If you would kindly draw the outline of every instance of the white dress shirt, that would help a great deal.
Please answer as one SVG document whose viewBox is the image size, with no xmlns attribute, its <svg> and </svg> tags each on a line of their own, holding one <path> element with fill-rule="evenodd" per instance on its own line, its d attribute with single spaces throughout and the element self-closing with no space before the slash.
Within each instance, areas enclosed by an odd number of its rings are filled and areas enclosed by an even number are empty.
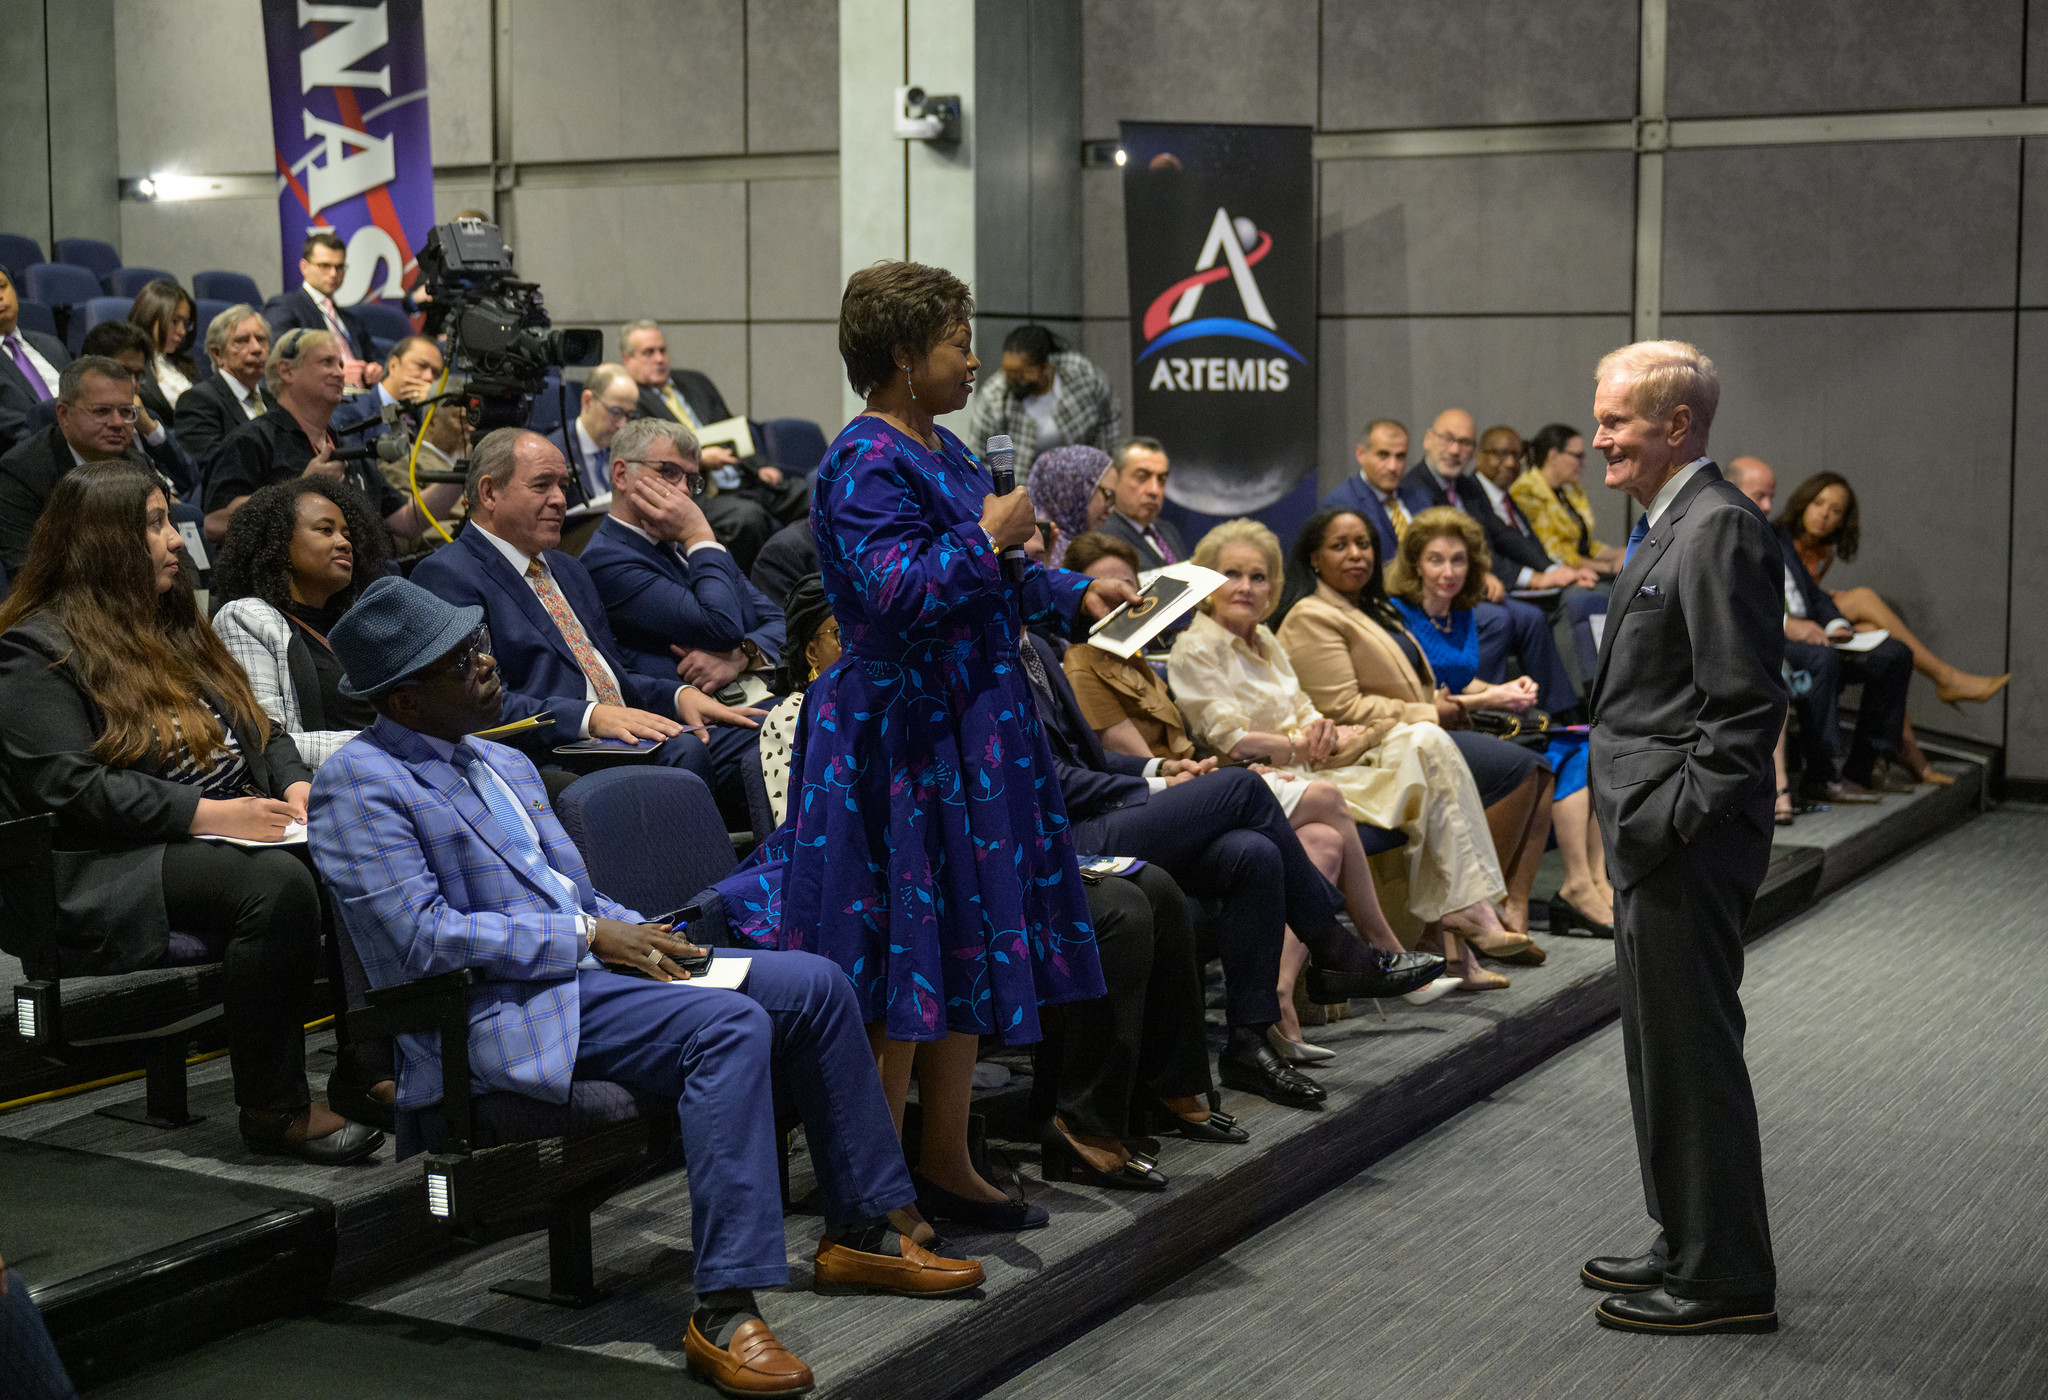
<svg viewBox="0 0 2048 1400">
<path fill-rule="evenodd" d="M 472 520 L 470 526 L 481 534 L 515 570 L 538 599 L 540 593 L 527 571 L 534 558 Z M 595 684 L 586 676 L 586 707 L 580 722 L 577 738 L 588 739 L 590 717 L 598 702 Z M 593 638 L 592 654 L 596 662 L 619 690 L 623 699 L 625 691 L 599 649 L 595 647 Z M 540 568 L 552 576 L 545 559 L 540 559 Z M 676 691 L 678 698 L 683 687 L 679 686 Z"/>
<path fill-rule="evenodd" d="M 1712 460 L 1703 454 L 1678 470 L 1665 484 L 1653 499 L 1648 512 L 1649 522 L 1648 529 L 1653 529 L 1687 481 Z"/>
<path fill-rule="evenodd" d="M 252 421 L 267 412 L 256 386 L 244 385 L 236 375 L 223 372 L 221 376 L 227 384 L 245 415 Z"/>
<path fill-rule="evenodd" d="M 157 355 L 151 367 L 151 371 L 160 391 L 168 402 L 174 405 L 179 397 L 192 387 L 192 381 L 165 356 Z"/>
<path fill-rule="evenodd" d="M 659 548 L 675 548 L 677 542 L 657 539 L 643 528 L 633 524 L 614 512 L 608 517 L 612 522 L 633 533 Z M 681 552 L 686 556 L 704 549 L 712 549 L 727 553 L 724 546 L 715 540 L 704 540 L 691 545 Z"/>
</svg>

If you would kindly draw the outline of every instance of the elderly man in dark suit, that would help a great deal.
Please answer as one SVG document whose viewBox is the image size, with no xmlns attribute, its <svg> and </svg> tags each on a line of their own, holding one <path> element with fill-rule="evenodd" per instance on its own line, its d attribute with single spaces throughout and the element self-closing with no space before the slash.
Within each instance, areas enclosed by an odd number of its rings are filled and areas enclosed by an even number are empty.
<svg viewBox="0 0 2048 1400">
<path fill-rule="evenodd" d="M 770 694 L 768 676 L 778 665 L 786 629 L 782 609 L 752 587 L 713 532 L 695 501 L 700 473 L 695 440 L 685 425 L 648 417 L 624 425 L 611 440 L 611 510 L 578 557 L 595 586 L 629 669 L 670 684 L 678 678 L 710 695 L 759 704 Z M 758 735 L 748 728 L 716 727 L 707 735 L 713 764 L 721 782 L 737 780 L 741 755 L 757 743 Z"/>
<path fill-rule="evenodd" d="M 58 377 L 72 358 L 61 341 L 52 336 L 20 327 L 18 294 L 8 273 L 0 268 L 0 454 L 4 454 L 32 432 L 26 419 L 36 404 L 52 400 L 57 394 Z"/>
<path fill-rule="evenodd" d="M 505 715 L 507 722 L 545 716 L 551 723 L 507 741 L 553 764 L 555 746 L 590 739 L 657 742 L 654 761 L 689 769 L 709 783 L 716 781 L 704 740 L 708 724 L 733 724 L 753 731 L 757 712 L 728 708 L 691 684 L 646 676 L 631 669 L 618 649 L 597 591 L 580 561 L 558 550 L 566 508 L 567 464 L 559 450 L 536 432 L 503 428 L 484 437 L 472 452 L 465 490 L 471 522 L 452 545 L 433 552 L 413 571 L 412 580 L 454 605 L 482 607 L 506 690 Z"/>
<path fill-rule="evenodd" d="M 1616 892 L 1615 938 L 1626 1068 L 1648 1213 L 1662 1227 L 1650 1251 L 1636 1257 L 1596 1257 L 1582 1267 L 1582 1283 L 1610 1294 L 1597 1308 L 1597 1321 L 1615 1329 L 1661 1333 L 1776 1330 L 1775 1271 L 1766 1210 L 1756 1107 L 1743 1055 L 1741 930 L 1770 861 L 1775 744 L 1788 704 L 1782 680 L 1783 564 L 1768 522 L 1705 454 L 1720 387 L 1711 360 L 1684 342 L 1653 340 L 1624 347 L 1603 358 L 1597 374 L 1595 447 L 1607 458 L 1606 482 L 1642 506 L 1618 579 L 1594 688 L 1589 780 Z"/>
<path fill-rule="evenodd" d="M 217 372 L 200 378 L 176 403 L 173 428 L 204 479 L 222 442 L 234 431 L 278 406 L 263 380 L 270 342 L 269 325 L 255 306 L 244 303 L 230 307 L 216 316 L 205 332 L 204 352 Z"/>
<path fill-rule="evenodd" d="M 715 491 L 706 498 L 705 511 L 719 537 L 749 569 L 756 553 L 778 524 L 789 523 L 808 513 L 810 489 L 807 479 L 786 475 L 780 468 L 754 457 L 741 460 L 729 446 L 711 445 L 702 449 L 702 465 Z M 642 413 L 679 422 L 694 431 L 735 416 L 711 379 L 697 370 L 671 369 L 665 335 L 657 322 L 645 319 L 629 322 L 621 333 L 621 361 L 640 388 L 639 401 Z"/>
</svg>

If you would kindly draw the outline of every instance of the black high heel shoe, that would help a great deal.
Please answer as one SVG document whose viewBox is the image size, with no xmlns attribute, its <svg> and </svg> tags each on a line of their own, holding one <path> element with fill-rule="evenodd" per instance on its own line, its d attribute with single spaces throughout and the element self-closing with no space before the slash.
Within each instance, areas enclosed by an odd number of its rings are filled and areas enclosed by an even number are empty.
<svg viewBox="0 0 2048 1400">
<path fill-rule="evenodd" d="M 1328 1094 L 1322 1087 L 1280 1059 L 1266 1042 L 1262 1028 L 1232 1027 L 1229 1042 L 1218 1060 L 1219 1079 L 1224 1086 L 1255 1094 L 1281 1105 L 1306 1109 L 1320 1109 Z"/>
<path fill-rule="evenodd" d="M 1249 1142 L 1249 1135 L 1234 1116 L 1212 1107 L 1209 1119 L 1198 1121 L 1183 1118 L 1162 1104 L 1155 1103 L 1148 1106 L 1144 1115 L 1144 1125 L 1147 1131 L 1158 1133 L 1174 1133 L 1186 1141 L 1215 1144 L 1241 1145 Z"/>
<path fill-rule="evenodd" d="M 1041 1228 L 1049 1224 L 1049 1214 L 1045 1209 L 1022 1199 L 988 1202 L 962 1197 L 940 1187 L 913 1170 L 912 1178 L 920 1212 L 929 1220 L 945 1219 L 959 1225 L 987 1230 L 1013 1232 Z"/>
<path fill-rule="evenodd" d="M 1134 1156 L 1115 1171 L 1102 1171 L 1086 1160 L 1054 1123 L 1048 1123 L 1041 1134 L 1041 1176 L 1048 1182 L 1076 1182 L 1114 1189 L 1154 1192 L 1164 1191 L 1169 1180 L 1142 1158 Z"/>
<path fill-rule="evenodd" d="M 1572 936 L 1614 939 L 1614 925 L 1593 920 L 1560 895 L 1553 895 L 1550 900 L 1552 932 Z"/>
</svg>

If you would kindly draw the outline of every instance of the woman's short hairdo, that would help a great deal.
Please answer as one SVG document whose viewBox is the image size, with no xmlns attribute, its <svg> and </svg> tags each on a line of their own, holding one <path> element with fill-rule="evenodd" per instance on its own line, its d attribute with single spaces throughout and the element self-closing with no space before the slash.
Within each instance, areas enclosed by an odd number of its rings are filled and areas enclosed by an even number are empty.
<svg viewBox="0 0 2048 1400">
<path fill-rule="evenodd" d="M 309 354 L 330 344 L 339 344 L 338 339 L 332 332 L 324 329 L 302 329 L 295 328 L 286 331 L 273 342 L 265 365 L 265 383 L 274 397 L 283 389 L 282 368 L 287 365 L 296 368 Z"/>
<path fill-rule="evenodd" d="M 386 573 L 391 550 L 387 528 L 366 496 L 350 484 L 304 475 L 259 488 L 235 511 L 214 562 L 210 601 L 218 604 L 253 595 L 283 613 L 290 598 L 290 547 L 298 525 L 299 498 L 315 494 L 333 503 L 341 513 L 355 562 L 350 584 L 329 599 L 329 607 L 347 608 L 368 584 Z"/>
<path fill-rule="evenodd" d="M 1083 572 L 1103 558 L 1115 558 L 1129 565 L 1135 573 L 1142 568 L 1141 560 L 1135 548 L 1126 541 L 1098 531 L 1083 532 L 1068 542 L 1061 567 L 1076 572 Z"/>
<path fill-rule="evenodd" d="M 1596 366 L 1596 385 L 1617 372 L 1632 380 L 1631 407 L 1646 417 L 1660 421 L 1668 419 L 1680 403 L 1691 408 L 1695 430 L 1704 441 L 1718 406 L 1720 388 L 1717 369 L 1712 361 L 1694 345 L 1676 340 L 1639 341 L 1610 352 Z"/>
<path fill-rule="evenodd" d="M 1465 583 L 1450 605 L 1455 609 L 1470 609 L 1485 597 L 1485 576 L 1493 564 L 1480 524 L 1464 512 L 1448 507 L 1434 507 L 1414 515 L 1401 534 L 1398 551 L 1388 567 L 1386 589 L 1393 596 L 1420 606 L 1422 601 L 1421 557 L 1429 543 L 1441 538 L 1457 538 L 1465 545 L 1469 561 Z"/>
<path fill-rule="evenodd" d="M 1191 562 L 1205 568 L 1215 569 L 1224 549 L 1234 545 L 1246 545 L 1259 549 L 1264 559 L 1272 586 L 1265 616 L 1270 616 L 1277 607 L 1284 589 L 1285 577 L 1283 554 L 1279 540 L 1272 530 L 1257 520 L 1241 517 L 1222 522 L 1203 535 L 1192 553 Z M 1211 610 L 1210 599 L 1205 599 L 1199 606 L 1204 613 Z"/>
<path fill-rule="evenodd" d="M 955 328 L 971 324 L 975 306 L 967 285 L 948 271 L 918 263 L 884 261 L 854 272 L 845 286 L 839 320 L 839 346 L 849 383 L 856 393 L 867 396 L 892 379 L 901 369 L 895 358 L 899 350 L 918 360 L 926 356 Z"/>
<path fill-rule="evenodd" d="M 1035 323 L 1028 323 L 1013 329 L 1005 338 L 1002 347 L 1004 354 L 1018 354 L 1033 365 L 1047 363 L 1052 355 L 1066 349 L 1064 342 L 1049 328 Z"/>
<path fill-rule="evenodd" d="M 1856 494 L 1846 477 L 1831 471 L 1823 471 L 1807 478 L 1794 490 L 1779 514 L 1776 523 L 1789 532 L 1795 540 L 1802 536 L 1805 511 L 1822 492 L 1832 486 L 1840 486 L 1846 497 L 1843 517 L 1829 538 L 1813 541 L 1817 545 L 1831 547 L 1837 560 L 1847 563 L 1854 560 L 1860 547 L 1860 514 Z"/>
</svg>

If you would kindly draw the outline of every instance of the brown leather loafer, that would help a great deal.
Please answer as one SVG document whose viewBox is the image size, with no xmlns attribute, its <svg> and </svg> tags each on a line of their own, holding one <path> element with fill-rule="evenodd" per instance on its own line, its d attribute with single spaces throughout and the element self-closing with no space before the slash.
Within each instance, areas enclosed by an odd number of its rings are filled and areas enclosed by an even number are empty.
<svg viewBox="0 0 2048 1400">
<path fill-rule="evenodd" d="M 940 1257 L 899 1235 L 900 1258 L 858 1250 L 821 1238 L 814 1260 L 814 1278 L 819 1289 L 887 1293 L 908 1296 L 941 1296 L 967 1291 L 982 1285 L 985 1274 L 979 1262 Z"/>
<path fill-rule="evenodd" d="M 754 1318 L 739 1325 L 726 1349 L 717 1348 L 698 1328 L 693 1317 L 685 1335 L 685 1352 L 688 1368 L 703 1376 L 725 1395 L 743 1397 L 775 1397 L 800 1395 L 814 1388 L 812 1371 L 778 1342 L 765 1322 Z"/>
</svg>

